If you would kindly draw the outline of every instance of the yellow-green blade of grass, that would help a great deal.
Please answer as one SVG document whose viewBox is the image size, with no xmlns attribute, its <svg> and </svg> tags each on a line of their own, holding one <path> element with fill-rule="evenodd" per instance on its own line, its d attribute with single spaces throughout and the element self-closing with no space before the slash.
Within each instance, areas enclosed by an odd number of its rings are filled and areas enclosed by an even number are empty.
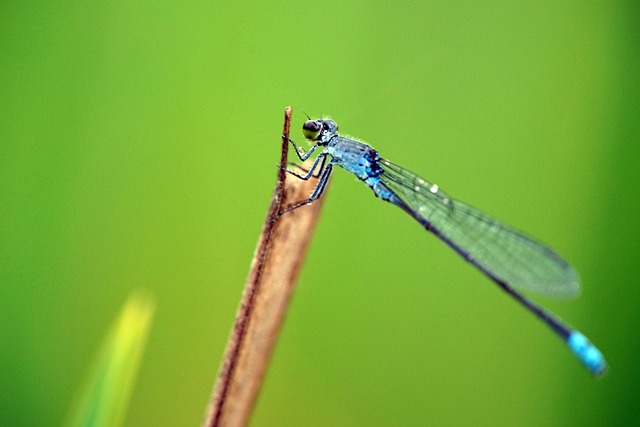
<svg viewBox="0 0 640 427">
<path fill-rule="evenodd" d="M 155 305 L 150 296 L 142 294 L 135 294 L 130 296 L 122 310 L 105 339 L 94 363 L 93 369 L 89 373 L 85 386 L 81 389 L 71 410 L 69 420 L 66 425 L 72 427 L 88 426 L 97 427 L 107 426 L 112 427 L 121 426 L 134 385 L 153 315 Z"/>
</svg>

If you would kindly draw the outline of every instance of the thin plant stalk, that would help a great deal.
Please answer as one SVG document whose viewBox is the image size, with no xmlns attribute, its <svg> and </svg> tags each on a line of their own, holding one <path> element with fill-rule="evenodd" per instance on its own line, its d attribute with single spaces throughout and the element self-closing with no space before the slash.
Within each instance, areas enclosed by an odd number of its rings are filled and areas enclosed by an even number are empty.
<svg viewBox="0 0 640 427">
<path fill-rule="evenodd" d="M 287 158 L 292 107 L 286 107 L 285 114 L 280 165 L 276 187 L 252 263 L 244 291 L 212 395 L 203 426 L 243 426 L 247 424 L 271 356 L 280 329 L 309 243 L 321 208 L 322 199 L 280 216 L 277 215 L 285 208 L 309 197 L 317 182 L 314 178 L 304 181 L 288 175 L 283 169 L 287 167 Z"/>
</svg>

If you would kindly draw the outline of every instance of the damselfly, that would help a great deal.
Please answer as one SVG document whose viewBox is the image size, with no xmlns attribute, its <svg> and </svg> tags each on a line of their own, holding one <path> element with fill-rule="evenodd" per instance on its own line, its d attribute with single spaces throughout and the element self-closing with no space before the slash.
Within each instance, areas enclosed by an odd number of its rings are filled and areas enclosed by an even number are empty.
<svg viewBox="0 0 640 427">
<path fill-rule="evenodd" d="M 322 149 L 306 175 L 287 170 L 291 174 L 304 180 L 317 176 L 318 182 L 309 198 L 287 208 L 281 214 L 312 202 L 321 196 L 331 175 L 334 165 L 339 166 L 352 173 L 370 187 L 376 196 L 401 208 L 428 230 L 441 239 L 460 255 L 486 275 L 501 288 L 546 324 L 567 344 L 570 349 L 592 374 L 600 376 L 606 369 L 606 363 L 602 354 L 583 334 L 567 325 L 522 295 L 519 290 L 559 297 L 575 296 L 580 288 L 578 275 L 571 265 L 548 247 L 485 214 L 473 207 L 449 196 L 436 185 L 428 182 L 419 176 L 380 157 L 375 149 L 364 143 L 339 135 L 337 123 L 328 119 L 309 120 L 303 124 L 303 134 L 313 145 L 307 152 L 302 151 L 289 139 L 301 161 L 305 161 L 317 150 Z"/>
</svg>

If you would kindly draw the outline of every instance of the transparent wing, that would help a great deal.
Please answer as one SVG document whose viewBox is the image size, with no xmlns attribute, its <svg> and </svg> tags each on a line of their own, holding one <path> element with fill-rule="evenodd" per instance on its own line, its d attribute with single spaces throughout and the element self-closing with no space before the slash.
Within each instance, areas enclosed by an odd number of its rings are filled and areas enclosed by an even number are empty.
<svg viewBox="0 0 640 427">
<path fill-rule="evenodd" d="M 488 274 L 516 288 L 556 297 L 570 297 L 578 294 L 580 286 L 577 273 L 566 261 L 549 248 L 516 230 L 494 219 L 471 206 L 450 197 L 435 185 L 427 182 L 417 175 L 382 158 L 379 162 L 384 171 L 380 177 L 381 181 L 399 197 L 400 201 L 389 200 L 401 206 L 403 202 L 410 212 L 426 228 L 436 234 L 464 257 Z"/>
</svg>

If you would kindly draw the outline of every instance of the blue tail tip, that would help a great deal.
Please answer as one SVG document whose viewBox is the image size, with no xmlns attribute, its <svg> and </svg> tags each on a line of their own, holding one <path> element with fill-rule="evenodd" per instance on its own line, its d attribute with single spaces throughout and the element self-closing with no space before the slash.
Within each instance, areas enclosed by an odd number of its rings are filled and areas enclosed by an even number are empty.
<svg viewBox="0 0 640 427">
<path fill-rule="evenodd" d="M 600 376 L 607 370 L 607 365 L 603 355 L 581 332 L 573 331 L 569 336 L 567 340 L 567 344 L 570 349 L 582 363 L 593 375 Z"/>
</svg>

